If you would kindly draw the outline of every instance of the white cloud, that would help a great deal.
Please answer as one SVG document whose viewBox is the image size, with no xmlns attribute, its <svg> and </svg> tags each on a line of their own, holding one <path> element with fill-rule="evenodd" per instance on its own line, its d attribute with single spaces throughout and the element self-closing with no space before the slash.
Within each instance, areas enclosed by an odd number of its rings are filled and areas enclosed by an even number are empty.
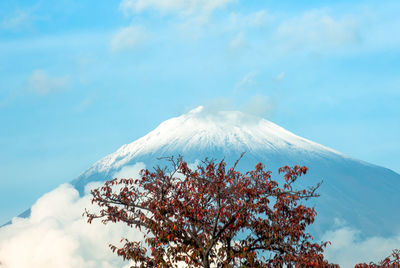
<svg viewBox="0 0 400 268">
<path fill-rule="evenodd" d="M 260 36 L 266 35 L 265 31 L 259 31 L 264 30 L 267 23 L 270 19 L 270 15 L 264 10 L 260 10 L 255 12 L 246 14 L 238 13 L 234 12 L 230 13 L 227 19 L 220 21 L 218 26 L 214 28 L 220 29 L 224 32 L 229 33 L 236 33 L 229 42 L 229 48 L 233 51 L 239 51 L 244 49 L 249 48 L 249 45 L 253 45 L 255 40 Z"/>
<path fill-rule="evenodd" d="M 248 101 L 244 104 L 242 110 L 246 113 L 251 114 L 262 117 L 270 115 L 275 108 L 275 106 L 269 97 L 262 95 L 255 95 L 251 97 L 250 97 Z"/>
<path fill-rule="evenodd" d="M 96 97 L 95 95 L 91 95 L 82 100 L 79 104 L 74 107 L 75 111 L 79 112 L 83 112 L 84 111 L 94 103 L 96 99 Z"/>
<path fill-rule="evenodd" d="M 192 29 L 197 26 L 203 26 L 207 24 L 211 15 L 215 10 L 223 8 L 236 0 L 123 0 L 120 4 L 119 9 L 127 16 L 137 14 L 146 11 L 155 11 L 162 15 L 170 15 L 181 20 L 178 25 L 185 31 L 186 28 Z"/>
<path fill-rule="evenodd" d="M 186 15 L 184 16 L 192 15 L 198 13 L 204 13 L 209 14 L 215 10 L 224 7 L 235 0 L 123 0 L 120 4 L 120 10 L 126 15 L 138 13 L 142 12 L 146 10 L 152 9 L 162 13 L 177 13 L 180 15 Z"/>
<path fill-rule="evenodd" d="M 113 51 L 119 51 L 127 49 L 131 49 L 139 46 L 143 44 L 147 37 L 147 35 L 143 27 L 139 26 L 132 25 L 130 26 L 119 29 L 112 38 L 110 44 L 112 52 Z"/>
<path fill-rule="evenodd" d="M 381 237 L 377 236 L 373 237 L 362 237 L 362 232 L 345 226 L 334 230 L 328 231 L 322 236 L 322 240 L 331 242 L 332 244 L 327 247 L 324 253 L 324 255 L 330 262 L 339 264 L 342 267 L 353 267 L 358 263 L 379 262 L 391 254 L 393 249 L 400 247 L 400 231 L 396 236 L 390 237 Z M 341 226 L 344 222 L 340 222 Z"/>
<path fill-rule="evenodd" d="M 31 26 L 32 21 L 32 17 L 30 13 L 26 11 L 18 10 L 15 13 L 8 17 L 4 18 L 2 22 L 0 24 L 0 29 L 2 29 L 12 31 L 16 31 Z"/>
<path fill-rule="evenodd" d="M 246 19 L 248 25 L 252 27 L 257 27 L 261 26 L 265 24 L 268 18 L 268 14 L 265 10 L 262 10 L 255 12 L 248 15 Z"/>
<path fill-rule="evenodd" d="M 119 171 L 115 173 L 115 174 L 111 177 L 120 179 L 121 178 L 132 178 L 137 177 L 142 169 L 145 169 L 145 164 L 141 162 L 140 162 L 133 165 L 125 166 Z"/>
<path fill-rule="evenodd" d="M 335 18 L 329 15 L 326 10 L 312 10 L 295 17 L 288 19 L 280 24 L 277 30 L 278 37 L 283 39 L 281 41 L 294 48 L 302 47 L 321 48 L 321 49 L 335 47 L 356 42 L 358 39 L 358 25 L 354 18 L 348 17 Z"/>
<path fill-rule="evenodd" d="M 36 93 L 43 94 L 47 94 L 51 92 L 59 90 L 65 88 L 68 84 L 69 80 L 67 76 L 61 77 L 53 77 L 49 75 L 46 71 L 38 69 L 39 70 L 34 70 L 28 79 L 28 89 Z"/>
<path fill-rule="evenodd" d="M 80 268 L 103 267 L 101 268 L 121 267 L 125 264 L 120 257 L 112 253 L 108 246 L 109 242 L 119 246 L 121 237 L 126 237 L 133 240 L 142 240 L 142 234 L 138 231 L 121 224 L 109 224 L 105 225 L 98 221 L 88 224 L 82 216 L 85 208 L 95 211 L 88 194 L 80 198 L 77 190 L 67 183 L 44 195 L 32 206 L 32 212 L 30 217 L 25 219 L 14 218 L 11 225 L 0 228 L 0 267 L 9 268 L 27 267 L 38 268 L 56 267 L 63 268 L 75 267 Z M 100 186 L 100 183 L 92 183 L 87 189 Z"/>
<path fill-rule="evenodd" d="M 258 71 L 251 71 L 243 76 L 243 77 L 240 81 L 235 84 L 235 92 L 241 91 L 244 90 L 249 89 L 249 87 L 253 87 L 253 86 L 257 85 L 256 77 L 259 75 Z"/>
<path fill-rule="evenodd" d="M 253 27 L 260 27 L 266 25 L 267 22 L 270 18 L 270 16 L 266 10 L 260 10 L 255 12 L 247 14 L 236 13 L 234 12 L 230 14 L 228 22 L 229 22 L 229 25 L 228 25 L 230 29 L 246 28 Z"/>
<path fill-rule="evenodd" d="M 231 49 L 236 50 L 242 48 L 246 46 L 246 41 L 245 37 L 244 32 L 239 32 L 239 33 L 235 35 L 233 39 L 230 41 L 229 46 Z"/>
<path fill-rule="evenodd" d="M 276 81 L 280 81 L 284 79 L 285 75 L 285 72 L 282 72 L 278 74 L 275 78 Z"/>
<path fill-rule="evenodd" d="M 221 111 L 231 110 L 235 110 L 235 106 L 233 100 L 234 99 L 230 96 L 231 97 L 222 97 L 213 99 L 206 103 L 205 104 L 202 110 L 202 114 L 204 114 L 211 115 L 216 114 Z"/>
</svg>

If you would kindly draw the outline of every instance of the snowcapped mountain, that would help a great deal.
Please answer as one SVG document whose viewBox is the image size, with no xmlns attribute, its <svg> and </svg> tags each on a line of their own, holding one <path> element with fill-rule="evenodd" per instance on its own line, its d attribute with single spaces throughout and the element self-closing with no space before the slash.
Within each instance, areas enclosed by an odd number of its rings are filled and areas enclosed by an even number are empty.
<svg viewBox="0 0 400 268">
<path fill-rule="evenodd" d="M 265 161 L 265 155 L 275 156 L 275 158 L 270 158 L 266 160 L 276 162 L 276 157 L 288 160 L 298 160 L 309 156 L 313 158 L 322 158 L 331 157 L 336 158 L 345 157 L 338 152 L 295 135 L 273 123 L 267 120 L 247 115 L 237 111 L 221 111 L 216 113 L 210 113 L 201 106 L 186 114 L 165 121 L 147 135 L 129 144 L 123 145 L 120 149 L 97 162 L 88 170 L 81 175 L 74 183 L 87 182 L 92 175 L 104 174 L 109 175 L 125 166 L 148 158 L 153 161 L 155 157 L 167 156 L 181 154 L 188 160 L 202 159 L 203 157 L 232 156 L 237 158 L 242 152 L 246 152 L 246 156 L 258 157 Z"/>
<path fill-rule="evenodd" d="M 82 193 L 85 185 L 90 182 L 110 179 L 123 168 L 142 162 L 149 168 L 160 164 L 159 157 L 182 155 L 186 161 L 193 163 L 206 157 L 218 159 L 225 158 L 228 164 L 236 161 L 242 152 L 247 152 L 240 162 L 239 169 L 248 170 L 253 168 L 256 163 L 261 162 L 266 164 L 267 168 L 276 172 L 279 167 L 286 165 L 306 165 L 309 169 L 309 173 L 299 181 L 299 187 L 314 185 L 323 179 L 323 183 L 319 190 L 320 197 L 312 201 L 315 205 L 318 213 L 317 220 L 314 226 L 314 232 L 321 233 L 338 221 L 345 222 L 352 226 L 362 230 L 365 235 L 390 234 L 400 227 L 400 214 L 397 209 L 400 202 L 400 175 L 388 169 L 350 158 L 336 151 L 298 136 L 267 120 L 235 111 L 227 111 L 211 112 L 201 106 L 183 115 L 170 119 L 162 123 L 155 129 L 143 137 L 129 144 L 124 145 L 118 150 L 100 160 L 71 183 Z"/>
</svg>

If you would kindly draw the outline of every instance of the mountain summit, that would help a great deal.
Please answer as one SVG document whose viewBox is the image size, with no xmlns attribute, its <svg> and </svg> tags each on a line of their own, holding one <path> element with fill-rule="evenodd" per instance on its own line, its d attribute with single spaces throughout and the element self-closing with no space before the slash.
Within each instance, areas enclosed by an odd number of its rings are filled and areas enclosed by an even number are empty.
<svg viewBox="0 0 400 268">
<path fill-rule="evenodd" d="M 273 154 L 282 157 L 298 154 L 302 155 L 307 154 L 317 157 L 345 157 L 341 154 L 333 150 L 298 136 L 267 120 L 237 111 L 227 111 L 209 112 L 202 105 L 185 114 L 165 121 L 152 131 L 143 137 L 129 144 L 124 145 L 114 153 L 110 154 L 94 164 L 83 176 L 88 176 L 92 173 L 118 170 L 125 165 L 130 163 L 132 159 L 142 158 L 148 155 L 165 156 L 175 155 L 176 153 L 192 158 L 194 152 L 196 158 L 201 157 L 199 153 L 212 151 L 213 154 L 203 156 L 215 157 L 214 152 L 225 155 L 239 155 L 243 152 L 253 155 Z"/>
<path fill-rule="evenodd" d="M 400 227 L 400 214 L 393 212 L 398 210 L 400 202 L 400 175 L 388 169 L 350 158 L 332 149 L 298 136 L 267 120 L 237 111 L 210 111 L 201 106 L 183 115 L 165 121 L 152 131 L 143 137 L 129 144 L 124 145 L 114 153 L 107 156 L 100 160 L 71 183 L 82 193 L 86 183 L 94 181 L 103 181 L 111 178 L 123 168 L 142 162 L 149 168 L 160 164 L 159 157 L 182 155 L 186 161 L 193 163 L 206 157 L 218 159 L 224 158 L 228 163 L 232 163 L 238 159 L 241 153 L 245 152 L 245 157 L 240 161 L 238 169 L 246 170 L 253 169 L 256 163 L 261 162 L 265 164 L 267 168 L 273 171 L 275 176 L 278 168 L 285 165 L 304 165 L 308 167 L 310 172 L 303 178 L 299 179 L 299 187 L 314 185 L 323 180 L 323 184 L 318 191 L 322 196 L 310 202 L 315 205 L 318 213 L 314 231 L 320 233 L 331 227 L 336 222 L 344 222 L 353 227 L 361 229 L 365 235 L 390 234 Z"/>
</svg>

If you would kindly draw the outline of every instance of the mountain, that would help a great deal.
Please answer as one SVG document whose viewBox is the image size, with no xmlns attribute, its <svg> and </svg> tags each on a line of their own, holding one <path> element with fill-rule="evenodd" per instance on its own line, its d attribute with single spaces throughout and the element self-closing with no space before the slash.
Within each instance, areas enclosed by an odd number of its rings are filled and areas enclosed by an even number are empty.
<svg viewBox="0 0 400 268">
<path fill-rule="evenodd" d="M 322 184 L 318 191 L 321 196 L 311 201 L 310 205 L 315 205 L 318 215 L 313 231 L 320 234 L 332 226 L 336 220 L 344 221 L 351 226 L 362 230 L 364 235 L 384 235 L 391 234 L 400 227 L 400 213 L 396 213 L 400 199 L 400 175 L 388 169 L 351 158 L 324 146 L 298 136 L 267 120 L 235 111 L 226 111 L 212 112 L 201 106 L 183 115 L 167 120 L 145 136 L 129 144 L 124 145 L 114 153 L 108 155 L 100 160 L 74 180 L 70 182 L 82 193 L 85 185 L 93 181 L 103 181 L 111 178 L 125 167 L 128 167 L 142 161 L 148 168 L 165 163 L 156 159 L 161 157 L 182 155 L 187 162 L 193 163 L 197 160 L 202 160 L 206 157 L 218 159 L 224 158 L 230 164 L 237 160 L 241 153 L 245 151 L 245 156 L 241 159 L 238 168 L 244 171 L 254 168 L 256 163 L 261 162 L 276 175 L 279 167 L 286 165 L 305 165 L 310 169 L 307 175 L 299 179 L 299 187 L 311 186 L 323 180 Z"/>
</svg>

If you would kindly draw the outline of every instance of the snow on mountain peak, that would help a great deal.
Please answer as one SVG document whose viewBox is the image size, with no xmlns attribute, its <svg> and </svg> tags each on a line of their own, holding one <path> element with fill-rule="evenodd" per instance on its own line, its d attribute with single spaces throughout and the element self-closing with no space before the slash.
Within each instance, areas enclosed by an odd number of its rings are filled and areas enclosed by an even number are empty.
<svg viewBox="0 0 400 268">
<path fill-rule="evenodd" d="M 178 152 L 182 154 L 193 149 L 201 149 L 218 148 L 224 151 L 250 152 L 255 151 L 284 151 L 288 152 L 299 151 L 323 155 L 339 154 L 338 152 L 298 136 L 271 122 L 262 118 L 256 116 L 245 114 L 239 111 L 211 111 L 201 105 L 185 114 L 162 122 L 157 128 L 141 138 L 129 144 L 124 145 L 114 153 L 107 156 L 96 163 L 92 168 L 98 171 L 104 171 L 111 167 L 118 168 L 130 161 L 132 158 L 157 151 L 170 152 Z"/>
</svg>

